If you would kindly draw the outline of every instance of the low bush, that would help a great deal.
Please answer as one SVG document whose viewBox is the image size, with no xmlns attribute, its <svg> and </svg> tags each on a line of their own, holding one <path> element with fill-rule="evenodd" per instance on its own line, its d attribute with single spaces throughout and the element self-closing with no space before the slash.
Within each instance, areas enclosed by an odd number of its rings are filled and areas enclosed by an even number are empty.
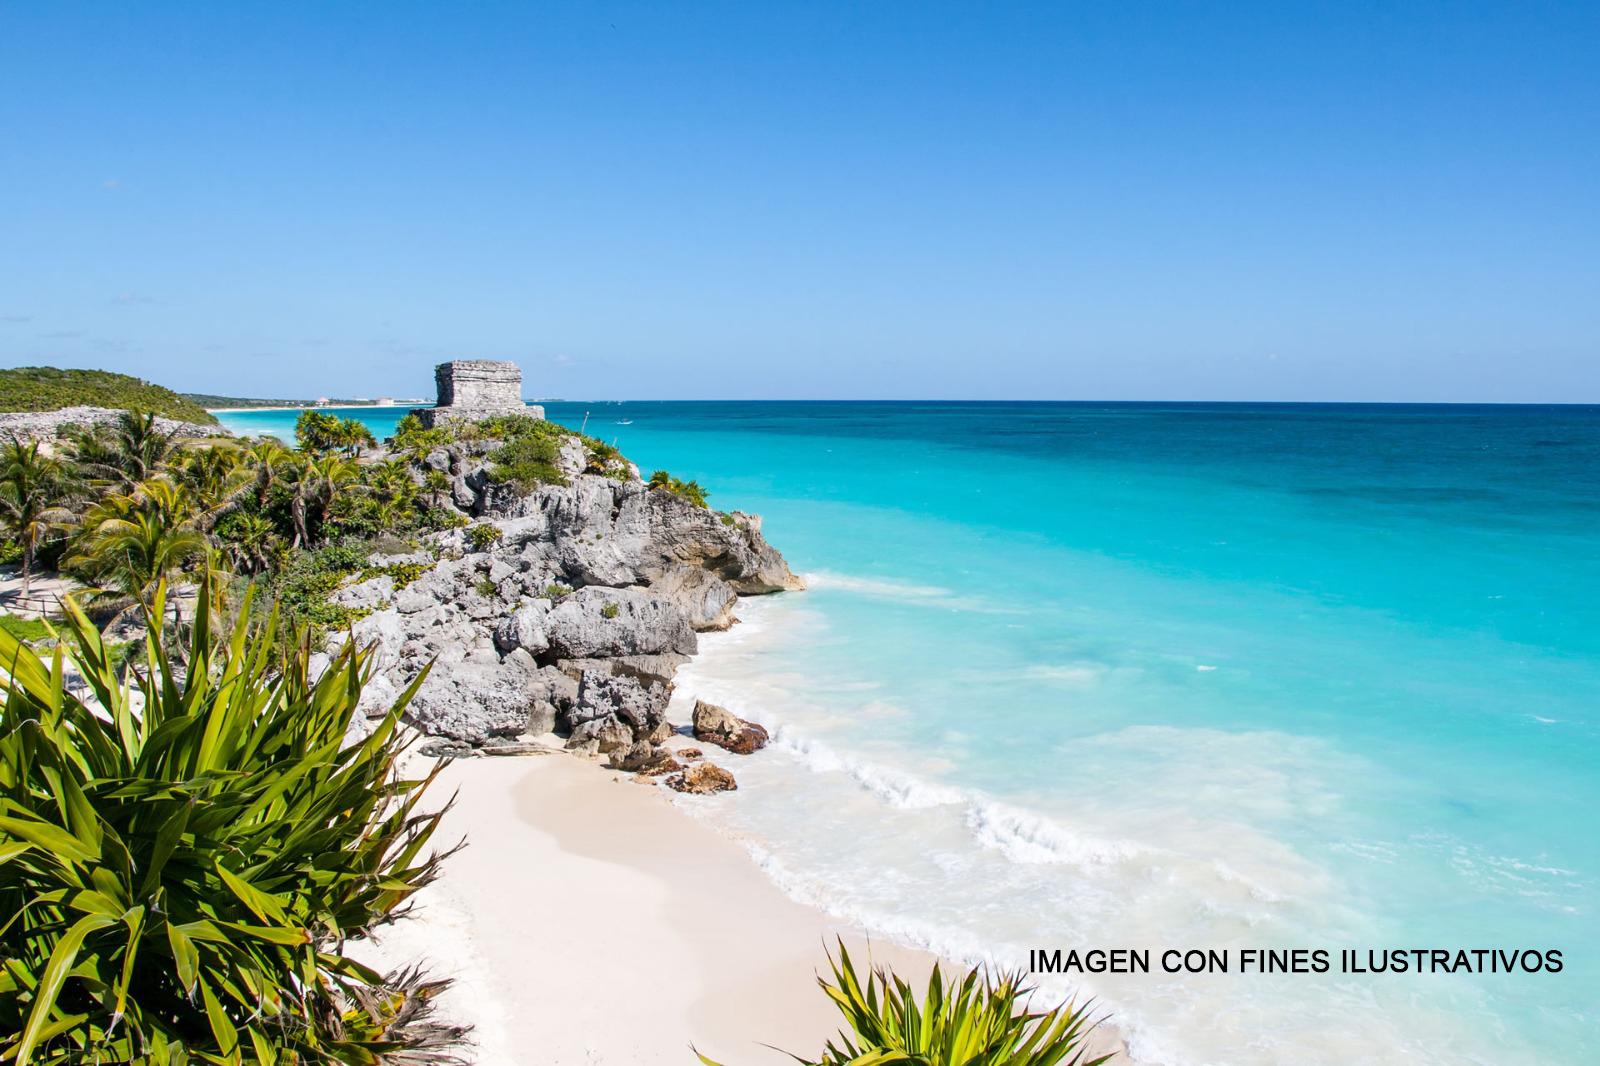
<svg viewBox="0 0 1600 1066">
<path fill-rule="evenodd" d="M 433 778 L 406 781 L 397 772 L 400 715 L 416 686 L 405 692 L 364 741 L 345 740 L 369 669 L 368 653 L 348 644 L 316 681 L 309 678 L 306 641 L 280 658 L 276 611 L 259 623 L 245 609 L 229 633 L 213 630 L 212 610 L 199 610 L 186 646 L 176 646 L 152 623 L 135 685 L 123 685 L 100 634 L 73 602 L 62 630 L 86 694 L 65 685 L 66 658 L 60 650 L 45 664 L 0 629 L 0 782 L 0 938 L 0 1060 L 15 1064 L 144 1063 L 319 1063 L 446 1062 L 463 1032 L 428 1023 L 429 1002 L 442 986 L 411 971 L 385 976 L 345 955 L 344 943 L 399 916 L 410 896 L 437 875 L 442 855 L 427 852 L 441 815 L 418 806 Z M 147 617 L 162 618 L 164 586 Z M 206 581 L 200 603 L 219 607 Z"/>
<path fill-rule="evenodd" d="M 474 552 L 484 552 L 493 544 L 502 539 L 503 531 L 499 528 L 489 523 L 481 523 L 469 527 L 466 532 L 468 542 Z"/>
<path fill-rule="evenodd" d="M 665 470 L 655 470 L 648 482 L 650 488 L 663 490 L 684 499 L 701 508 L 707 508 L 708 492 L 694 480 L 684 481 L 672 476 Z"/>
<path fill-rule="evenodd" d="M 821 1057 L 814 1060 L 791 1055 L 802 1066 L 863 1066 L 898 1063 L 908 1066 L 1100 1066 L 1112 1057 L 1108 1055 L 1085 1061 L 1085 1041 L 1095 1025 L 1085 1009 L 1068 1002 L 1048 1011 L 1032 1012 L 1027 1006 L 1032 990 L 1022 984 L 1020 976 L 1003 974 L 993 979 L 983 968 L 969 970 L 958 984 L 949 983 L 936 966 L 921 999 L 907 982 L 877 967 L 862 982 L 841 940 L 837 959 L 829 958 L 833 981 L 818 976 L 818 985 L 843 1014 L 848 1032 L 827 1043 Z M 719 1066 L 700 1054 L 704 1066 Z"/>
</svg>

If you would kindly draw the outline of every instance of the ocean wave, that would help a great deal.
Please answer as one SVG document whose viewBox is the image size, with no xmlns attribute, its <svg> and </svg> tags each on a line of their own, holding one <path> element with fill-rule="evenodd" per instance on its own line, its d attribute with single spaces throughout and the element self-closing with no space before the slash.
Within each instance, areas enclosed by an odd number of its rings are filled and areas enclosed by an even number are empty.
<svg viewBox="0 0 1600 1066">
<path fill-rule="evenodd" d="M 930 781 L 913 773 L 846 755 L 826 744 L 801 736 L 788 727 L 776 727 L 772 747 L 791 756 L 813 773 L 845 773 L 862 788 L 895 809 L 910 810 L 959 805 L 964 807 L 964 822 L 973 836 L 985 848 L 997 850 L 1014 862 L 1029 864 L 1102 865 L 1122 862 L 1147 853 L 1148 849 L 1132 841 L 1100 839 L 1074 830 L 1045 816 L 993 799 L 981 793 Z"/>
<path fill-rule="evenodd" d="M 890 805 L 900 809 L 918 809 L 964 802 L 965 796 L 960 790 L 922 779 L 915 775 L 845 755 L 823 743 L 797 735 L 788 727 L 778 726 L 773 738 L 773 747 L 790 755 L 814 772 L 824 773 L 837 772 L 847 774 L 863 788 Z"/>
<path fill-rule="evenodd" d="M 1030 864 L 1059 864 L 1089 866 L 1117 864 L 1145 855 L 1148 849 L 1134 842 L 1122 840 L 1103 840 L 1075 831 L 1047 817 L 997 801 L 975 797 L 968 803 L 965 822 L 981 845 L 1001 851 L 1011 861 Z"/>
</svg>

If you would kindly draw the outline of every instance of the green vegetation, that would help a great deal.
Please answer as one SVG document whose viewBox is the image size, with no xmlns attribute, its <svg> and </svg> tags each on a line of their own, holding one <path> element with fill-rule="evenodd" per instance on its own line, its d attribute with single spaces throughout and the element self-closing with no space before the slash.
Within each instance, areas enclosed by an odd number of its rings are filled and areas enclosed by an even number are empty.
<svg viewBox="0 0 1600 1066">
<path fill-rule="evenodd" d="M 544 597 L 552 600 L 556 600 L 571 594 L 573 590 L 569 587 L 558 583 L 551 583 L 544 589 Z"/>
<path fill-rule="evenodd" d="M 164 587 L 152 599 L 145 656 L 134 685 L 124 685 L 100 634 L 74 603 L 66 605 L 70 658 L 89 690 L 82 699 L 65 685 L 66 658 L 60 651 L 43 664 L 0 627 L 0 675 L 6 685 L 0 719 L 0 904 L 0 1058 L 11 1063 L 360 1063 L 445 1062 L 462 1032 L 428 1023 L 429 1000 L 443 987 L 410 971 L 384 976 L 345 955 L 345 940 L 399 917 L 408 898 L 437 875 L 443 856 L 427 849 L 441 817 L 418 807 L 433 779 L 405 780 L 397 773 L 399 717 L 414 684 L 362 742 L 345 740 L 360 697 L 367 655 L 348 643 L 317 681 L 309 680 L 307 642 L 278 640 L 276 613 L 254 622 L 247 605 L 229 631 L 215 628 L 222 603 L 207 579 L 186 647 L 162 637 Z"/>
<path fill-rule="evenodd" d="M 684 499 L 701 508 L 708 508 L 707 499 L 709 493 L 695 481 L 684 481 L 672 476 L 666 470 L 655 470 L 648 481 L 650 488 L 663 490 Z"/>
<path fill-rule="evenodd" d="M 38 442 L 26 443 L 13 439 L 0 451 L 0 524 L 18 550 L 23 596 L 29 591 L 34 562 L 40 544 L 69 513 L 60 502 L 70 494 L 72 475 L 63 462 L 42 453 Z"/>
<path fill-rule="evenodd" d="M 830 959 L 833 981 L 818 977 L 820 988 L 841 1011 L 849 1031 L 828 1042 L 820 1059 L 813 1060 L 790 1056 L 803 1066 L 874 1066 L 897 1063 L 913 1066 L 1099 1066 L 1111 1059 L 1109 1055 L 1086 1061 L 1084 1043 L 1094 1026 L 1086 1010 L 1069 1002 L 1049 1011 L 1029 1012 L 1027 1005 L 1031 991 L 1016 974 L 991 979 L 984 969 L 971 969 L 958 984 L 949 983 L 935 966 L 922 998 L 904 981 L 876 967 L 863 984 L 841 940 L 838 960 Z M 718 1065 L 701 1054 L 700 1061 L 708 1066 Z"/>
<path fill-rule="evenodd" d="M 500 590 L 498 584 L 489 577 L 485 575 L 480 577 L 475 586 L 475 591 L 481 596 L 488 599 L 497 598 Z"/>
<path fill-rule="evenodd" d="M 295 428 L 296 441 L 303 450 L 320 453 L 340 450 L 349 458 L 358 458 L 363 448 L 375 447 L 376 441 L 370 430 L 359 420 L 340 417 L 309 409 L 297 417 Z"/>
<path fill-rule="evenodd" d="M 602 617 L 609 620 L 617 617 L 619 612 L 619 605 L 613 602 L 609 602 L 603 605 L 601 612 Z"/>
<path fill-rule="evenodd" d="M 214 425 L 217 421 L 204 407 L 170 390 L 131 376 L 104 371 L 37 367 L 0 370 L 0 411 L 51 411 L 74 406 L 90 406 L 110 409 L 145 412 L 192 423 Z"/>
<path fill-rule="evenodd" d="M 54 639 L 49 626 L 39 619 L 25 618 L 9 614 L 0 614 L 0 629 L 9 634 L 18 641 L 30 644 Z"/>
<path fill-rule="evenodd" d="M 503 531 L 494 525 L 487 523 L 481 523 L 469 527 L 466 532 L 467 539 L 473 552 L 484 552 L 493 544 L 502 539 Z"/>
<path fill-rule="evenodd" d="M 541 484 L 566 485 L 568 480 L 555 465 L 561 441 L 572 435 L 571 431 L 545 420 L 513 415 L 495 418 L 464 428 L 462 437 L 498 440 L 504 442 L 489 455 L 491 479 L 497 483 L 510 483 L 521 493 L 530 492 Z"/>
<path fill-rule="evenodd" d="M 184 399 L 206 409 L 231 408 L 300 407 L 313 407 L 313 400 L 248 398 L 185 392 L 178 394 Z"/>
</svg>

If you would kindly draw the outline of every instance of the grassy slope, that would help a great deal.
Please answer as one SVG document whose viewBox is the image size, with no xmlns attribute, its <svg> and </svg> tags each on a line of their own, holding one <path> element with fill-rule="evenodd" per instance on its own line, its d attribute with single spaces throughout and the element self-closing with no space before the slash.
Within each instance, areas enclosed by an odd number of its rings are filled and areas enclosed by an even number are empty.
<svg viewBox="0 0 1600 1066">
<path fill-rule="evenodd" d="M 37 367 L 0 370 L 0 411 L 49 411 L 74 406 L 91 406 L 111 409 L 140 410 L 193 423 L 215 424 L 217 420 L 202 407 L 168 389 L 131 376 L 104 371 Z"/>
</svg>

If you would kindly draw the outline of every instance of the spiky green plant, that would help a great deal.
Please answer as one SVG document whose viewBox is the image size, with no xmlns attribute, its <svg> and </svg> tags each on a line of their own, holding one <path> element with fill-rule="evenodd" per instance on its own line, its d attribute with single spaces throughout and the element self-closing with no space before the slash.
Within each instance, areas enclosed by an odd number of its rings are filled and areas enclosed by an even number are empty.
<svg viewBox="0 0 1600 1066">
<path fill-rule="evenodd" d="M 862 982 L 841 940 L 837 960 L 830 955 L 831 980 L 818 976 L 819 986 L 841 1011 L 849 1031 L 828 1042 L 820 1059 L 812 1060 L 790 1055 L 803 1066 L 1055 1066 L 1100 1066 L 1110 1055 L 1085 1061 L 1085 1041 L 1095 1025 L 1086 1009 L 1069 1001 L 1049 1011 L 1031 1012 L 1026 1005 L 1032 992 L 1015 973 L 992 977 L 982 968 L 970 969 L 958 984 L 947 980 L 936 965 L 921 999 L 908 983 L 878 966 Z M 704 1066 L 719 1066 L 703 1055 L 699 1057 Z"/>
<path fill-rule="evenodd" d="M 71 686 L 61 645 L 47 662 L 4 630 L 0 635 L 0 974 L 0 1063 L 82 1063 L 404 1063 L 452 1061 L 445 1046 L 461 1033 L 428 1024 L 424 1016 L 438 985 L 407 972 L 388 979 L 343 954 L 344 941 L 398 916 L 411 895 L 436 876 L 442 856 L 426 852 L 441 815 L 417 807 L 433 777 L 410 781 L 398 775 L 399 717 L 414 685 L 363 740 L 347 740 L 371 654 L 348 643 L 328 669 L 313 680 L 305 643 L 280 659 L 276 614 L 252 623 L 248 603 L 228 633 L 213 628 L 222 600 L 206 577 L 191 630 L 184 667 L 177 667 L 162 634 L 164 587 L 149 609 L 144 665 L 125 681 L 100 635 L 76 604 L 68 601 L 61 636 L 82 683 Z"/>
</svg>

